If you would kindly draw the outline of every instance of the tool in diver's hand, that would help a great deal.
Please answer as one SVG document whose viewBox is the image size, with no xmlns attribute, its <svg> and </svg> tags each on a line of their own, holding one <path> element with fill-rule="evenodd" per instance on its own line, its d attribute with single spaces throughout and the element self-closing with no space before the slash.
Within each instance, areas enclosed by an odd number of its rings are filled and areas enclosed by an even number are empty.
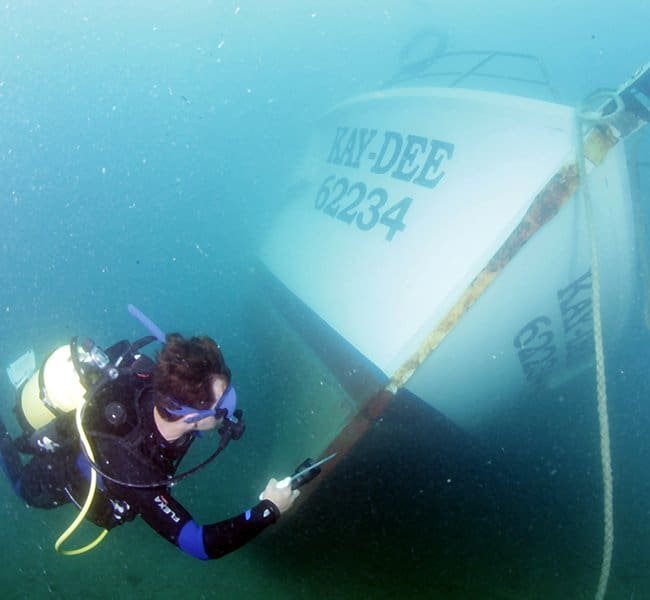
<svg viewBox="0 0 650 600">
<path fill-rule="evenodd" d="M 305 459 L 296 469 L 293 475 L 285 478 L 275 484 L 277 489 L 283 489 L 290 486 L 293 491 L 314 479 L 321 471 L 320 466 L 335 457 L 337 453 L 336 452 L 315 463 L 309 458 Z M 264 491 L 259 496 L 260 501 L 264 499 Z"/>
<path fill-rule="evenodd" d="M 293 475 L 282 480 L 276 484 L 276 488 L 283 489 L 290 485 L 293 490 L 297 489 L 308 483 L 320 474 L 321 470 L 319 467 L 336 456 L 336 452 L 315 463 L 309 457 L 297 467 Z"/>
</svg>

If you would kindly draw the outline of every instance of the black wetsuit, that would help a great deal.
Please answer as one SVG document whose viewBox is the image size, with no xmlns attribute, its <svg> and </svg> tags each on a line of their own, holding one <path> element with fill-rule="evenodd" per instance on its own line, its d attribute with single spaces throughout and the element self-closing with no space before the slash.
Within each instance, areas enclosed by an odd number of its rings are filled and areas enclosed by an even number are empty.
<svg viewBox="0 0 650 600">
<path fill-rule="evenodd" d="M 84 415 L 84 425 L 98 465 L 109 476 L 130 483 L 162 482 L 174 474 L 179 463 L 193 442 L 193 434 L 187 434 L 175 442 L 168 442 L 160 435 L 153 418 L 154 392 L 150 385 L 147 369 L 140 371 L 136 368 L 130 376 L 118 379 L 119 384 L 109 386 L 90 401 Z M 240 547 L 278 519 L 280 512 L 272 502 L 265 500 L 239 515 L 227 520 L 207 525 L 197 524 L 189 512 L 170 494 L 169 486 L 142 489 L 118 484 L 98 475 L 97 491 L 87 518 L 102 527 L 110 529 L 140 516 L 159 534 L 189 554 L 200 559 L 218 558 Z M 40 450 L 25 467 L 19 466 L 18 452 L 5 434 L 0 431 L 0 452 L 4 460 L 4 466 L 17 492 L 30 506 L 50 508 L 72 501 L 81 506 L 86 499 L 91 466 L 83 453 L 74 426 L 73 413 L 59 417 L 47 427 L 34 433 L 30 438 Z M 58 440 L 69 440 L 52 451 L 46 449 Z"/>
</svg>

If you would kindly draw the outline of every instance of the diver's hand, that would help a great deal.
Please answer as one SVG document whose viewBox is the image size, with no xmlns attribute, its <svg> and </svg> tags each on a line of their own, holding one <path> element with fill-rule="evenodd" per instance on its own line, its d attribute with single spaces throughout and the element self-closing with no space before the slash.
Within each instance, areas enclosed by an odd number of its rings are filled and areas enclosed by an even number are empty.
<svg viewBox="0 0 650 600">
<path fill-rule="evenodd" d="M 267 484 L 264 490 L 260 495 L 260 500 L 268 499 L 279 509 L 280 513 L 286 512 L 291 506 L 300 493 L 300 490 L 292 490 L 290 485 L 278 487 L 278 482 L 275 478 L 271 478 Z"/>
</svg>

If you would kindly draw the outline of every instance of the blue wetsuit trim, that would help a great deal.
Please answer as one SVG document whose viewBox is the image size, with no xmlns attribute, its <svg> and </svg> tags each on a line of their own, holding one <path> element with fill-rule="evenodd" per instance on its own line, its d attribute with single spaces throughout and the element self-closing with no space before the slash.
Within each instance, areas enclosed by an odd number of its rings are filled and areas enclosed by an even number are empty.
<svg viewBox="0 0 650 600">
<path fill-rule="evenodd" d="M 178 547 L 185 552 L 196 558 L 203 560 L 207 560 L 209 558 L 205 550 L 203 539 L 203 527 L 193 520 L 189 520 L 182 528 L 178 537 Z"/>
<path fill-rule="evenodd" d="M 80 452 L 76 459 L 76 465 L 78 469 L 84 478 L 89 482 L 91 478 L 91 467 L 87 457 L 85 456 L 83 452 Z M 98 488 L 103 491 L 106 491 L 103 478 L 98 474 L 97 476 L 96 483 Z"/>
</svg>

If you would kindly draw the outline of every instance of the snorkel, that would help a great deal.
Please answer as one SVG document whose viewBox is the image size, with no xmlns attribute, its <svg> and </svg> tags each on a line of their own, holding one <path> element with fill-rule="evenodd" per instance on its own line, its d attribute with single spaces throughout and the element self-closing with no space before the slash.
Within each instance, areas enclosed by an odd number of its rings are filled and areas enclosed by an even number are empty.
<svg viewBox="0 0 650 600">
<path fill-rule="evenodd" d="M 142 324 L 161 344 L 164 344 L 166 340 L 166 334 L 149 318 L 145 314 L 132 304 L 128 304 L 127 308 L 128 312 Z"/>
</svg>

